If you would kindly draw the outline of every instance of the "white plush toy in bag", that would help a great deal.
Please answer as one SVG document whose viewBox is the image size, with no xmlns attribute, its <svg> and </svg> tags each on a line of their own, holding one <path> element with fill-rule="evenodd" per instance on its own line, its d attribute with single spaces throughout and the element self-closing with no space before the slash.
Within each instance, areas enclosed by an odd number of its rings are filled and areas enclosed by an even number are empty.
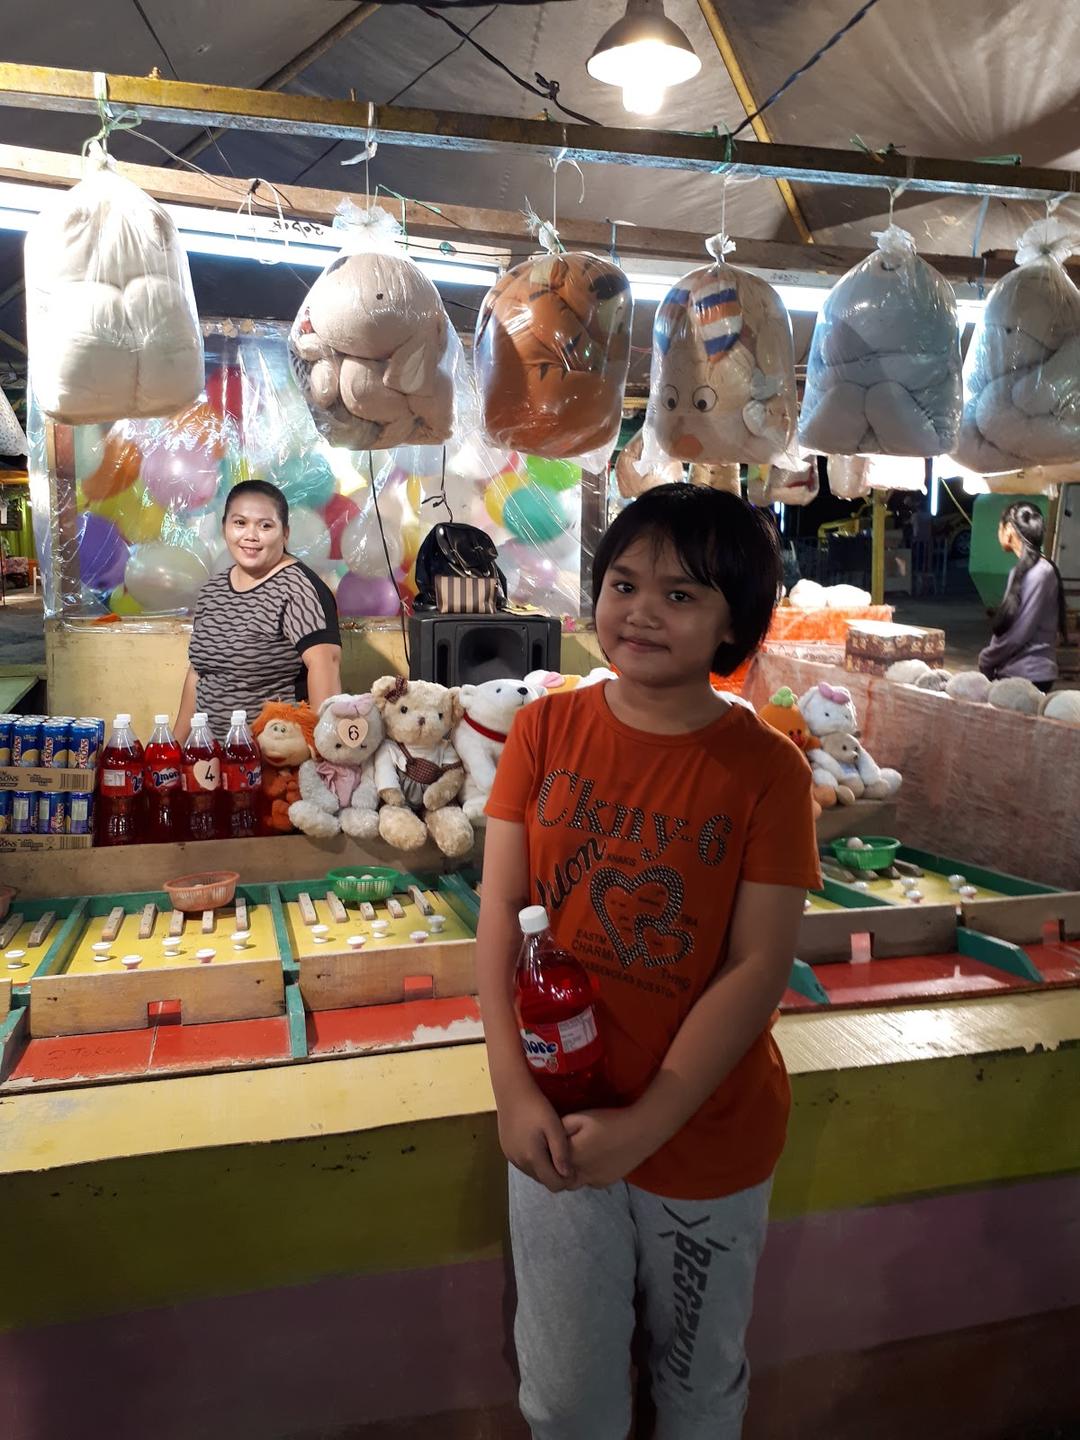
<svg viewBox="0 0 1080 1440">
<path fill-rule="evenodd" d="M 917 255 L 911 234 L 892 224 L 877 236 L 878 249 L 845 275 L 831 291 L 815 324 L 800 422 L 800 441 L 804 446 L 832 455 L 878 454 L 928 457 L 948 452 L 956 441 L 961 411 L 961 363 L 955 301 L 951 287 L 937 271 Z"/>
<path fill-rule="evenodd" d="M 736 462 L 768 464 L 781 460 L 795 436 L 796 388 L 791 320 L 775 289 L 757 277 L 722 260 L 730 244 L 717 235 L 706 245 L 716 262 L 682 277 L 658 305 L 654 325 L 651 380 L 640 468 L 643 474 L 654 470 L 666 459 L 714 465 Z"/>
<path fill-rule="evenodd" d="M 1057 465 L 1080 461 L 1080 292 L 1063 267 L 1076 244 L 1060 221 L 1048 220 L 1033 224 L 1021 237 L 1016 256 L 1018 267 L 997 283 L 988 296 L 983 317 L 973 339 L 965 367 L 965 402 L 959 440 L 952 453 L 957 462 L 979 474 L 1020 470 L 1028 466 Z"/>
<path fill-rule="evenodd" d="M 188 263 L 174 221 L 158 203 L 116 172 L 103 150 L 91 151 L 87 177 L 43 210 L 26 235 L 25 249 L 28 351 L 31 384 L 41 409 L 52 419 L 69 424 L 109 423 L 119 419 L 169 416 L 193 402 L 202 390 L 204 375 L 203 349 Z"/>
</svg>

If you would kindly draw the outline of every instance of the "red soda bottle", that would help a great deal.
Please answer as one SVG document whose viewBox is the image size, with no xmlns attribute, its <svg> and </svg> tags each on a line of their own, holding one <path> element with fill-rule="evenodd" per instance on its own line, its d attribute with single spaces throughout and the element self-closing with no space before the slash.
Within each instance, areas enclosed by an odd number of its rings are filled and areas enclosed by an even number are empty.
<svg viewBox="0 0 1080 1440">
<path fill-rule="evenodd" d="M 221 835 L 218 810 L 221 780 L 222 748 L 209 729 L 208 716 L 204 711 L 193 715 L 190 735 L 182 751 L 182 780 L 185 808 L 187 837 L 192 841 L 217 839 Z"/>
<path fill-rule="evenodd" d="M 181 811 L 182 781 L 181 777 L 182 751 L 171 730 L 168 714 L 154 715 L 154 729 L 144 751 L 145 837 L 148 841 L 160 843 L 182 838 L 183 817 Z"/>
<path fill-rule="evenodd" d="M 95 843 L 102 846 L 132 844 L 142 839 L 142 816 L 141 793 L 143 789 L 144 752 L 141 744 L 131 728 L 131 714 L 116 714 L 108 741 L 99 758 L 96 783 L 97 795 L 95 810 Z"/>
<path fill-rule="evenodd" d="M 222 769 L 222 785 L 225 806 L 224 829 L 227 838 L 248 838 L 259 834 L 259 819 L 256 806 L 261 789 L 262 764 L 261 755 L 246 721 L 246 711 L 239 709 L 232 712 L 229 732 L 224 747 Z"/>
<path fill-rule="evenodd" d="M 603 1049 L 594 1014 L 595 995 L 589 975 L 577 959 L 555 944 L 545 907 L 532 905 L 520 911 L 519 920 L 524 938 L 515 981 L 515 1004 L 523 1046 L 534 1080 L 559 1114 L 604 1105 L 606 1087 Z"/>
</svg>

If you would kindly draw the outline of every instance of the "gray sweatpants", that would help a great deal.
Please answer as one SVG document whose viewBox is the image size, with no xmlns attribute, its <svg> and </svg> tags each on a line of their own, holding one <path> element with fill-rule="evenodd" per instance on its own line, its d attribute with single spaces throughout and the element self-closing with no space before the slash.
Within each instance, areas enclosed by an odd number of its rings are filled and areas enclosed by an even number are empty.
<svg viewBox="0 0 1080 1440">
<path fill-rule="evenodd" d="M 630 1348 L 635 1324 L 635 1296 L 641 1294 L 648 1337 L 652 1391 L 658 1414 L 656 1440 L 739 1440 L 747 1399 L 749 1373 L 743 1342 L 751 1311 L 755 1273 L 765 1237 L 771 1182 L 711 1202 L 667 1200 L 623 1182 L 601 1190 L 587 1188 L 555 1194 L 511 1166 L 509 1183 L 511 1235 L 518 1296 L 515 1337 L 521 1373 L 520 1406 L 536 1440 L 625 1440 L 631 1420 Z"/>
</svg>

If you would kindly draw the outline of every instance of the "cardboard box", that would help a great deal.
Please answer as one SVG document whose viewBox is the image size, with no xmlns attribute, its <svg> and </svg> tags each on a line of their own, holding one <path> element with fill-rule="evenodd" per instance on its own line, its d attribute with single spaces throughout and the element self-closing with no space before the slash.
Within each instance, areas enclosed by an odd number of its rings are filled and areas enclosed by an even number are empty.
<svg viewBox="0 0 1080 1440">
<path fill-rule="evenodd" d="M 21 767 L 16 766 L 0 768 L 0 791 L 69 792 L 87 793 L 93 791 L 96 773 L 95 769 L 55 769 L 50 767 L 32 766 Z"/>
<path fill-rule="evenodd" d="M 2 833 L 0 837 L 0 855 L 15 852 L 25 852 L 71 850 L 92 848 L 93 836 L 88 834 L 70 835 L 49 834 L 49 835 Z"/>
<path fill-rule="evenodd" d="M 849 624 L 845 650 L 845 668 L 852 672 L 882 675 L 895 662 L 907 659 L 921 659 L 932 668 L 943 668 L 945 649 L 945 631 L 941 630 L 872 621 L 854 621 Z"/>
</svg>

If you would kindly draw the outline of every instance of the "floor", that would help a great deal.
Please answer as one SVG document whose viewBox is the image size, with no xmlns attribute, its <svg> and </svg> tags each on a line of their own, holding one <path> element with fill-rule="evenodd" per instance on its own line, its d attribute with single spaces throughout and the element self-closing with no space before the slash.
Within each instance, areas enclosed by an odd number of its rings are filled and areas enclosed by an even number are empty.
<svg viewBox="0 0 1080 1440">
<path fill-rule="evenodd" d="M 0 665 L 43 665 L 45 660 L 43 596 L 27 591 L 9 591 L 0 607 Z"/>
</svg>

